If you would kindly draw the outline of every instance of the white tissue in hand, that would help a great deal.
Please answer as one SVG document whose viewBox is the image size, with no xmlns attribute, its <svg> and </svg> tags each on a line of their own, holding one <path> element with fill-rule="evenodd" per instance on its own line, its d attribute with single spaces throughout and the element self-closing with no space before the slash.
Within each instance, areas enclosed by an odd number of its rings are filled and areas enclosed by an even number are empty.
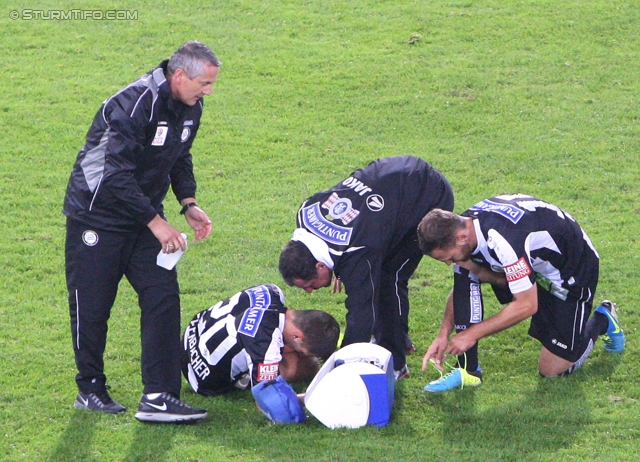
<svg viewBox="0 0 640 462">
<path fill-rule="evenodd" d="M 162 248 L 157 257 L 157 265 L 169 270 L 173 269 L 178 262 L 182 256 L 184 252 L 180 247 L 178 250 L 170 254 L 164 253 Z M 181 234 L 186 243 L 187 241 L 187 235 L 181 232 Z"/>
</svg>

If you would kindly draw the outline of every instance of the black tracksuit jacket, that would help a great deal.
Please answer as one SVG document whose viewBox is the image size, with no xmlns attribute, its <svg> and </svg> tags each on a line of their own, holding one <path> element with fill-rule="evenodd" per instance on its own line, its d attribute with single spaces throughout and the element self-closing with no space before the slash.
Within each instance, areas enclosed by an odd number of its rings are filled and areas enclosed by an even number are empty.
<svg viewBox="0 0 640 462">
<path fill-rule="evenodd" d="M 376 319 L 380 314 L 380 304 L 401 305 L 393 309 L 406 319 L 408 313 L 408 303 L 406 283 L 422 256 L 417 244 L 417 226 L 426 213 L 434 208 L 453 209 L 454 199 L 450 185 L 442 174 L 422 159 L 411 156 L 400 156 L 379 159 L 358 170 L 329 190 L 318 192 L 304 202 L 298 212 L 297 224 L 318 236 L 327 243 L 334 263 L 334 273 L 344 283 L 346 291 L 347 324 L 343 345 L 370 341 L 376 321 L 381 322 L 380 329 L 391 329 L 392 320 Z M 398 346 L 391 349 L 396 361 L 396 368 L 403 365 L 403 355 Z M 409 263 L 407 275 L 402 273 L 402 266 Z M 401 342 L 402 332 L 396 332 L 397 342 Z"/>
<path fill-rule="evenodd" d="M 163 215 L 163 202 L 170 184 L 178 201 L 188 197 L 195 197 L 196 188 L 190 149 L 197 132 L 202 112 L 202 99 L 192 107 L 172 98 L 169 82 L 165 79 L 167 60 L 153 70 L 105 101 L 96 115 L 86 137 L 86 143 L 80 151 L 70 177 L 64 203 L 63 213 L 68 217 L 95 228 L 110 231 L 135 231 L 146 225 L 157 214 Z"/>
</svg>

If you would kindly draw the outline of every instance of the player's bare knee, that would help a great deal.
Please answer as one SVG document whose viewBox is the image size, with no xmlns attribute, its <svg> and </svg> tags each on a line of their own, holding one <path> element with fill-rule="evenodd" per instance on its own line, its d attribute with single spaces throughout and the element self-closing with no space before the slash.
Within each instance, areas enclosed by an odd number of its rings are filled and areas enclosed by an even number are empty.
<svg viewBox="0 0 640 462">
<path fill-rule="evenodd" d="M 568 375 L 570 372 L 569 373 L 569 369 L 565 371 L 564 372 L 552 374 L 549 373 L 545 373 L 540 370 L 538 371 L 540 376 L 545 379 L 553 379 L 564 375 Z"/>
</svg>

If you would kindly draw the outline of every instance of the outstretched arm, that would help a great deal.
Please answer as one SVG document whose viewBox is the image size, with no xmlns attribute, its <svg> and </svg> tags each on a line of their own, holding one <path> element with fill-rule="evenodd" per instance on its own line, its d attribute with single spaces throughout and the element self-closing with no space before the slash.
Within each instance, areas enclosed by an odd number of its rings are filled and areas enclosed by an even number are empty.
<svg viewBox="0 0 640 462">
<path fill-rule="evenodd" d="M 157 239 L 161 244 L 164 253 L 172 253 L 180 249 L 185 250 L 187 245 L 179 230 L 174 227 L 158 215 L 156 215 L 147 225 Z"/>
<path fill-rule="evenodd" d="M 523 292 L 514 295 L 514 301 L 508 304 L 499 312 L 495 315 L 479 323 L 475 324 L 466 330 L 460 332 L 451 338 L 446 353 L 454 355 L 462 354 L 483 338 L 506 329 L 530 317 L 537 312 L 538 303 L 537 294 L 537 285 L 533 284 L 531 288 Z"/>
<path fill-rule="evenodd" d="M 504 273 L 500 273 L 492 271 L 491 270 L 480 265 L 469 259 L 469 260 L 461 262 L 456 262 L 457 265 L 468 270 L 477 276 L 481 282 L 490 284 L 494 286 L 503 287 L 507 287 L 507 282 Z"/>
<path fill-rule="evenodd" d="M 449 337 L 453 331 L 455 326 L 454 322 L 453 305 L 453 291 L 451 291 L 447 300 L 443 317 L 440 328 L 435 340 L 432 343 L 428 349 L 423 359 L 422 370 L 426 370 L 428 362 L 432 359 L 437 368 L 442 369 L 440 365 L 444 359 L 445 352 L 449 343 Z"/>
<path fill-rule="evenodd" d="M 195 240 L 196 242 L 209 236 L 212 229 L 212 222 L 208 216 L 199 206 L 195 205 L 188 208 L 184 214 L 187 221 L 190 226 L 195 232 Z M 192 197 L 183 199 L 179 202 L 184 206 L 187 204 L 196 202 L 195 198 Z"/>
</svg>

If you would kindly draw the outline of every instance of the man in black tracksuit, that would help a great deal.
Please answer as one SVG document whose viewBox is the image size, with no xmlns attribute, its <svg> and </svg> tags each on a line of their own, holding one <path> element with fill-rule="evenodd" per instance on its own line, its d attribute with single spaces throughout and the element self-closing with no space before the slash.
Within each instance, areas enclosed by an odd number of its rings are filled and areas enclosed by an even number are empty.
<svg viewBox="0 0 640 462">
<path fill-rule="evenodd" d="M 302 288 L 308 292 L 330 285 L 333 273 L 346 286 L 346 330 L 342 346 L 358 342 L 374 341 L 392 352 L 397 378 L 408 376 L 405 354 L 409 312 L 408 281 L 416 269 L 422 257 L 417 241 L 416 228 L 426 213 L 435 208 L 452 210 L 454 205 L 452 189 L 444 176 L 422 159 L 409 156 L 382 158 L 355 172 L 332 188 L 314 195 L 302 204 L 297 217 L 298 228 L 281 253 L 279 269 L 286 283 Z"/>
<path fill-rule="evenodd" d="M 121 277 L 126 276 L 138 295 L 141 311 L 142 377 L 144 392 L 136 416 L 139 420 L 169 422 L 201 420 L 207 416 L 206 411 L 191 408 L 179 400 L 181 386 L 180 303 L 176 270 L 157 266 L 156 259 L 160 252 L 171 253 L 187 247 L 182 234 L 164 219 L 163 202 L 170 186 L 183 207 L 181 212 L 195 232 L 195 241 L 208 237 L 211 231 L 211 220 L 195 203 L 196 186 L 190 149 L 198 130 L 202 109 L 202 97 L 210 93 L 221 63 L 209 48 L 198 42 L 186 42 L 170 59 L 105 101 L 95 117 L 86 137 L 86 143 L 79 153 L 69 180 L 63 211 L 67 217 L 66 266 L 73 343 L 78 374 L 75 378 L 80 392 L 74 404 L 77 408 L 114 413 L 124 412 L 126 408 L 113 400 L 107 391 L 103 359 L 107 333 L 107 323 Z"/>
</svg>

